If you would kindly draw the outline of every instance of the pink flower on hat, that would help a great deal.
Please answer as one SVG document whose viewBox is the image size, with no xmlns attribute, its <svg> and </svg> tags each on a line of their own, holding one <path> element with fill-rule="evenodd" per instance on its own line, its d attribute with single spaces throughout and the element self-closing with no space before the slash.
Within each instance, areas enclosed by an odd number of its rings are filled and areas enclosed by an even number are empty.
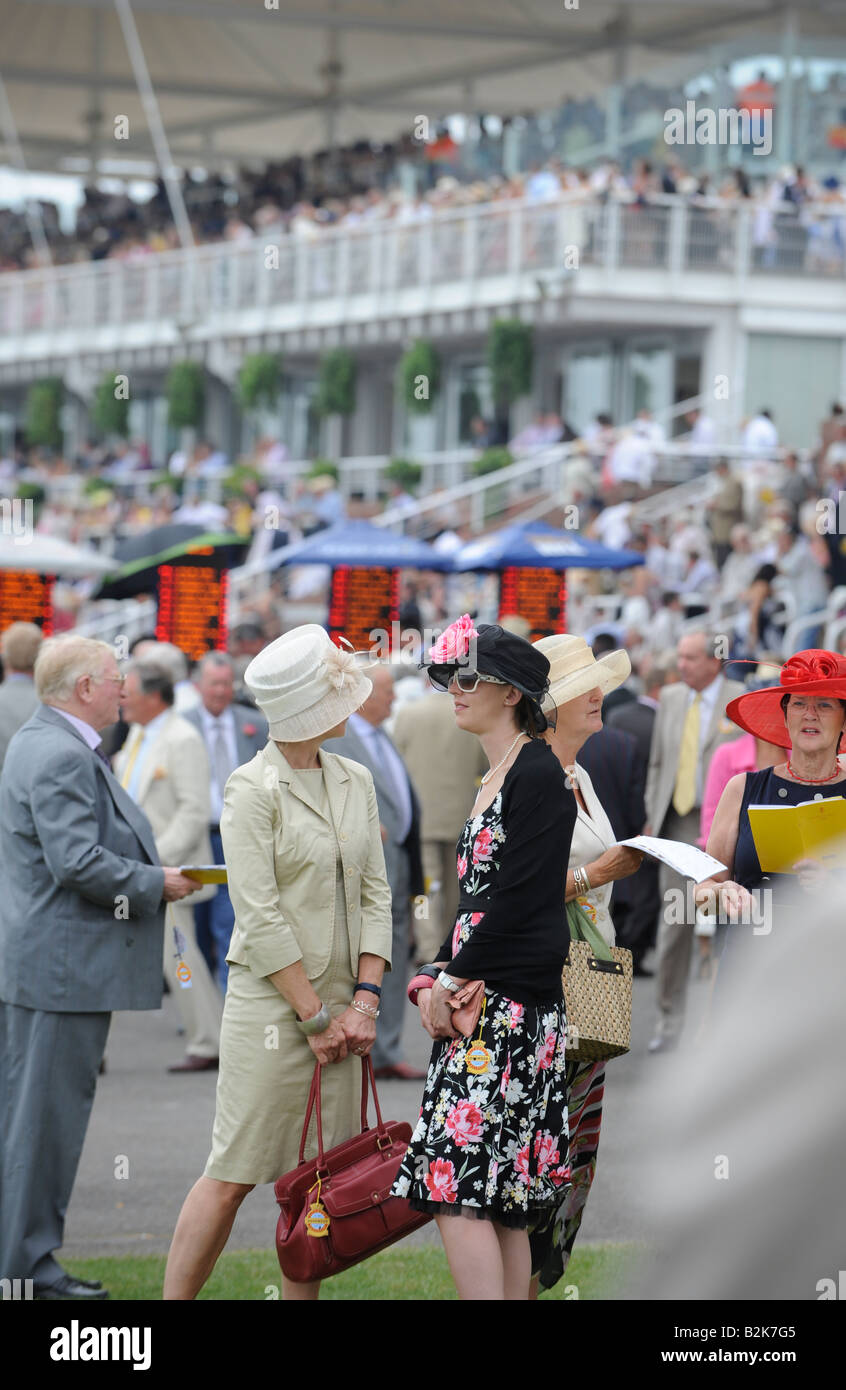
<svg viewBox="0 0 846 1390">
<path fill-rule="evenodd" d="M 433 647 L 429 650 L 428 659 L 432 664 L 444 664 L 465 658 L 468 654 L 470 641 L 479 635 L 469 614 L 465 614 L 447 627 Z"/>
</svg>

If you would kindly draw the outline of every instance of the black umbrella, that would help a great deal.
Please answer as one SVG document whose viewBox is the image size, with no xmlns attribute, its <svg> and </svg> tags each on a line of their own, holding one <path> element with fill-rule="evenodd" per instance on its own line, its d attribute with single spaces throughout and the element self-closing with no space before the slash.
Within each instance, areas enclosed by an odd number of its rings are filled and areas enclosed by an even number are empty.
<svg viewBox="0 0 846 1390">
<path fill-rule="evenodd" d="M 114 572 L 101 585 L 95 597 L 106 599 L 125 599 L 152 592 L 155 586 L 157 568 L 198 552 L 213 552 L 202 556 L 207 564 L 211 557 L 215 565 L 223 569 L 229 569 L 241 563 L 250 544 L 250 538 L 227 532 L 211 532 L 197 523 L 168 523 L 128 537 L 116 544 L 113 556 Z"/>
</svg>

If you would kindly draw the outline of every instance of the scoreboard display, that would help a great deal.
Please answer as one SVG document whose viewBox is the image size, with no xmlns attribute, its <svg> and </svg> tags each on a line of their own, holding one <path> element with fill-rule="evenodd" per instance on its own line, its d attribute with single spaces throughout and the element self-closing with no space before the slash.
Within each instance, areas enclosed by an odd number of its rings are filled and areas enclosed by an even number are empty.
<svg viewBox="0 0 846 1390">
<path fill-rule="evenodd" d="M 528 567 L 511 567 L 503 570 L 500 579 L 500 593 L 499 616 L 518 615 L 526 619 L 531 626 L 530 641 L 566 631 L 566 570 Z"/>
<path fill-rule="evenodd" d="M 191 660 L 198 660 L 210 650 L 225 650 L 227 643 L 227 571 L 213 561 L 214 551 L 210 548 L 180 556 L 174 563 L 157 567 L 157 609 L 156 640 L 176 644 Z"/>
<path fill-rule="evenodd" d="M 52 596 L 54 577 L 32 571 L 16 570 L 0 570 L 0 633 L 13 622 L 22 621 L 31 622 L 40 627 L 45 637 L 53 634 L 53 609 Z"/>
<path fill-rule="evenodd" d="M 340 637 L 344 637 L 358 651 L 369 650 L 372 644 L 371 632 L 378 629 L 390 636 L 399 617 L 399 570 L 390 568 L 374 567 L 363 568 L 340 566 L 333 569 L 330 588 L 328 626 L 330 638 L 337 643 Z"/>
</svg>

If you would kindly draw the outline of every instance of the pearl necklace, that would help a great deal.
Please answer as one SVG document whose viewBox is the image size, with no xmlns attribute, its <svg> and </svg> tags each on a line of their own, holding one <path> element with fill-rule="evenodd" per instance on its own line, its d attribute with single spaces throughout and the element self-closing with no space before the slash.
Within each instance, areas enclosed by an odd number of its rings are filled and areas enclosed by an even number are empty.
<svg viewBox="0 0 846 1390">
<path fill-rule="evenodd" d="M 497 765 L 489 770 L 488 773 L 482 776 L 480 790 L 504 764 L 514 748 L 519 741 L 524 735 L 522 731 L 515 738 L 503 757 Z"/>
</svg>

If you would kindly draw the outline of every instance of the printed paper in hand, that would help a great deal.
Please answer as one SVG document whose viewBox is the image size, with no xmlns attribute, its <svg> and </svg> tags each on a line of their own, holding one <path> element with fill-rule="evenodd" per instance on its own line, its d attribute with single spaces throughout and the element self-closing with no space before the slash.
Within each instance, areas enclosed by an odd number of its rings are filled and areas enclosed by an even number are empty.
<svg viewBox="0 0 846 1390">
<path fill-rule="evenodd" d="M 203 884 L 224 884 L 228 882 L 227 870 L 225 865 L 184 865 L 179 867 L 179 872 Z"/>
<path fill-rule="evenodd" d="M 696 847 L 672 840 L 649 836 L 641 835 L 619 842 L 622 844 L 640 850 L 645 854 L 667 865 L 683 876 L 692 879 L 694 883 L 698 883 L 728 868 L 725 864 Z"/>
</svg>

